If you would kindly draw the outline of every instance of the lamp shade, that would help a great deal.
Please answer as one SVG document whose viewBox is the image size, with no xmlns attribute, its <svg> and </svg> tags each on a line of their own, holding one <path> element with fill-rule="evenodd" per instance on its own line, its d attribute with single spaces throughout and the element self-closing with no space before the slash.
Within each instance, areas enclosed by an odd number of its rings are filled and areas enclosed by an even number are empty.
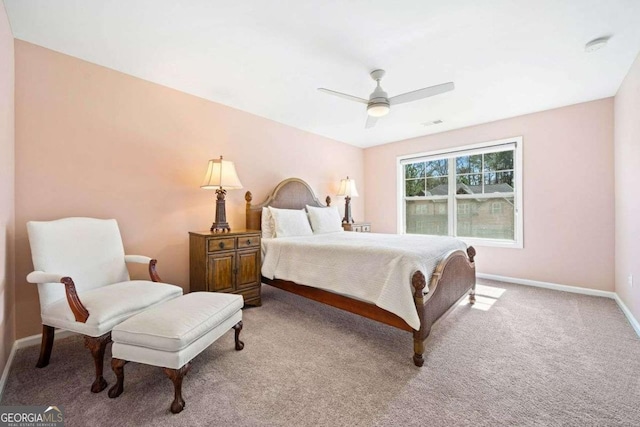
<svg viewBox="0 0 640 427">
<path fill-rule="evenodd" d="M 209 160 L 207 171 L 203 182 L 200 188 L 207 189 L 240 189 L 242 186 L 235 169 L 234 162 L 223 160 L 222 155 L 219 159 L 215 159 Z"/>
<path fill-rule="evenodd" d="M 359 196 L 357 190 L 355 180 L 348 178 L 341 180 L 340 187 L 337 196 L 342 196 L 357 197 Z"/>
</svg>

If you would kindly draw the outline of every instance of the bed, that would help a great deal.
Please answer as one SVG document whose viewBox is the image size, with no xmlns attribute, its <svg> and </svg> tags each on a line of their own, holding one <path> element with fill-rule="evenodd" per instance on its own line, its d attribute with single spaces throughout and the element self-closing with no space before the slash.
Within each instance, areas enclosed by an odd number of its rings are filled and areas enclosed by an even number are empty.
<svg viewBox="0 0 640 427">
<path fill-rule="evenodd" d="M 462 244 L 463 249 L 453 249 L 439 255 L 432 270 L 429 263 L 418 264 L 426 267 L 401 275 L 407 279 L 398 279 L 396 284 L 400 289 L 409 294 L 411 307 L 404 307 L 405 310 L 414 310 L 416 322 L 402 313 L 396 314 L 374 303 L 352 295 L 311 286 L 307 283 L 297 283 L 291 280 L 284 280 L 283 276 L 262 277 L 262 282 L 289 292 L 366 317 L 370 319 L 413 333 L 413 363 L 420 368 L 424 363 L 425 341 L 429 335 L 433 324 L 462 298 L 468 293 L 470 305 L 475 302 L 475 249 Z M 283 209 L 302 209 L 306 206 L 327 207 L 332 202 L 328 196 L 325 200 L 327 205 L 321 203 L 307 183 L 299 178 L 289 178 L 279 183 L 263 203 L 252 204 L 253 198 L 251 192 L 246 192 L 246 229 L 260 230 L 262 210 L 265 206 Z M 380 235 L 379 239 L 392 239 L 397 247 L 399 239 L 406 239 L 408 248 L 414 236 Z M 354 248 L 357 233 L 345 232 L 336 234 L 349 238 L 346 244 Z M 313 240 L 309 238 L 292 238 L 292 244 L 302 245 L 304 240 Z M 346 270 L 342 277 L 351 277 Z M 315 250 L 320 250 L 322 245 L 316 244 Z M 268 245 L 263 245 L 263 249 L 271 250 Z M 293 254 L 287 243 L 288 254 Z M 377 239 L 374 235 L 367 239 Z"/>
</svg>

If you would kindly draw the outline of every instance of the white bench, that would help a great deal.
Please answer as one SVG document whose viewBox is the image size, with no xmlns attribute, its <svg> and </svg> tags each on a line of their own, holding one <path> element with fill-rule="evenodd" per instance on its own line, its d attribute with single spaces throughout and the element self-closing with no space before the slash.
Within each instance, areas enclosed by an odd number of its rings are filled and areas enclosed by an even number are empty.
<svg viewBox="0 0 640 427">
<path fill-rule="evenodd" d="M 123 391 L 124 375 L 124 365 L 129 361 L 162 367 L 165 373 L 174 383 L 174 399 L 170 408 L 173 413 L 180 413 L 185 406 L 181 388 L 183 379 L 189 370 L 193 359 L 226 332 L 231 329 L 235 329 L 235 350 L 243 350 L 244 344 L 238 339 L 242 326 L 242 317 L 243 297 L 239 295 L 207 292 L 193 292 L 163 303 L 134 316 L 114 327 L 112 331 L 112 366 L 118 381 L 108 392 L 110 398 L 118 397 Z"/>
</svg>

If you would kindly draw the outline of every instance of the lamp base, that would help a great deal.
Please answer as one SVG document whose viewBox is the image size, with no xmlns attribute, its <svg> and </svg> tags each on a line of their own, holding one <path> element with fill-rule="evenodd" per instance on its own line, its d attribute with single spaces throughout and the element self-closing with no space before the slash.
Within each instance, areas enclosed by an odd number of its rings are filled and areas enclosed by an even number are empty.
<svg viewBox="0 0 640 427">
<path fill-rule="evenodd" d="M 212 225 L 210 229 L 211 232 L 230 232 L 230 227 L 226 219 L 225 200 L 226 190 L 220 188 L 216 190 L 216 213 L 215 220 Z"/>
<path fill-rule="evenodd" d="M 221 232 L 230 232 L 230 228 L 228 223 L 226 222 L 220 223 L 214 222 L 211 227 L 209 231 L 216 233 Z"/>
<path fill-rule="evenodd" d="M 345 215 L 342 220 L 342 224 L 349 223 L 355 223 L 355 222 L 351 215 L 350 196 L 346 196 L 345 199 Z"/>
</svg>

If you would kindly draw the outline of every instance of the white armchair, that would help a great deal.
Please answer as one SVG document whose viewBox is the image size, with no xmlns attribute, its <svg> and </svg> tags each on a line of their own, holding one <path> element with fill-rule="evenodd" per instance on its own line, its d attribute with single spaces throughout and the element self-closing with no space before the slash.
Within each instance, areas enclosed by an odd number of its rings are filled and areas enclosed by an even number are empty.
<svg viewBox="0 0 640 427">
<path fill-rule="evenodd" d="M 111 331 L 114 326 L 147 308 L 182 295 L 182 287 L 161 283 L 155 268 L 157 260 L 144 256 L 125 254 L 117 222 L 113 219 L 106 220 L 89 218 L 66 218 L 47 222 L 32 221 L 27 223 L 27 227 L 35 271 L 27 275 L 27 282 L 38 284 L 43 330 L 40 356 L 36 367 L 41 368 L 49 365 L 56 327 L 85 335 L 85 345 L 91 352 L 95 362 L 96 377 L 90 390 L 95 393 L 102 391 L 108 385 L 103 376 L 103 364 L 106 345 L 111 341 Z M 148 264 L 151 281 L 130 279 L 126 265 L 127 262 Z"/>
</svg>

